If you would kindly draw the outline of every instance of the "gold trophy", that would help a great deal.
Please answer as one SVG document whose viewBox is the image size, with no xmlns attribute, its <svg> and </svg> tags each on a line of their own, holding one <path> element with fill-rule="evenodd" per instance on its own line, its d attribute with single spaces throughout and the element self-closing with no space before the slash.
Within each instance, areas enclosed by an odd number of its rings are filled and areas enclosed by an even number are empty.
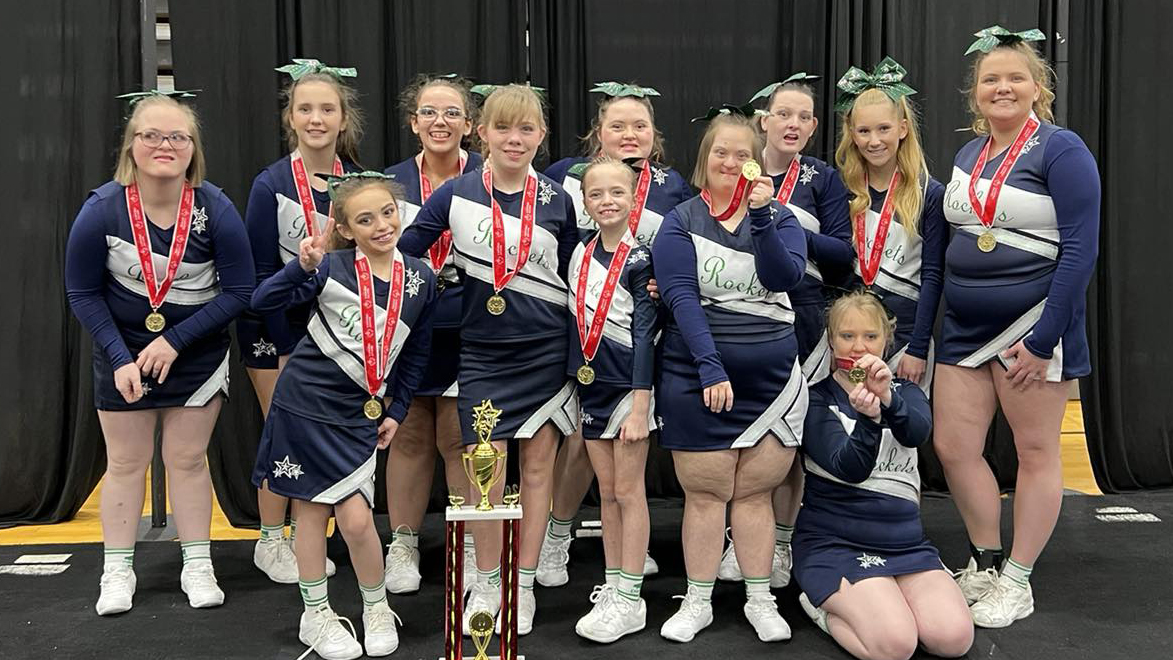
<svg viewBox="0 0 1173 660">
<path fill-rule="evenodd" d="M 477 435 L 478 441 L 474 449 L 462 456 L 465 473 L 471 483 L 475 484 L 481 494 L 480 502 L 474 507 L 478 511 L 490 511 L 495 508 L 489 500 L 489 493 L 497 482 L 504 476 L 506 453 L 495 448 L 490 440 L 493 430 L 502 411 L 493 407 L 491 400 L 483 400 L 481 404 L 473 408 L 474 415 L 473 428 Z"/>
<path fill-rule="evenodd" d="M 483 611 L 478 611 L 471 616 L 469 626 L 470 630 L 469 632 L 476 650 L 476 654 L 473 660 L 488 660 L 488 656 L 486 652 L 491 638 L 494 632 L 494 618 L 489 612 Z"/>
</svg>

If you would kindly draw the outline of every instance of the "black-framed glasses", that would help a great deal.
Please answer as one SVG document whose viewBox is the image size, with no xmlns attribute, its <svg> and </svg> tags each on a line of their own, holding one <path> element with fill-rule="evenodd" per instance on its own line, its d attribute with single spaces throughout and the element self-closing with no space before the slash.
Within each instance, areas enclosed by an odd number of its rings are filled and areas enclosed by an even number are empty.
<svg viewBox="0 0 1173 660">
<path fill-rule="evenodd" d="M 153 130 L 147 130 L 135 134 L 145 146 L 152 148 L 157 148 L 163 145 L 164 141 L 168 142 L 173 149 L 180 151 L 190 147 L 192 143 L 192 136 L 179 132 L 174 132 L 167 134 Z"/>
<path fill-rule="evenodd" d="M 431 106 L 421 106 L 415 111 L 415 115 L 421 119 L 434 120 L 442 113 L 446 120 L 457 121 L 463 118 L 465 114 L 461 108 L 455 107 L 448 107 L 441 110 Z"/>
</svg>

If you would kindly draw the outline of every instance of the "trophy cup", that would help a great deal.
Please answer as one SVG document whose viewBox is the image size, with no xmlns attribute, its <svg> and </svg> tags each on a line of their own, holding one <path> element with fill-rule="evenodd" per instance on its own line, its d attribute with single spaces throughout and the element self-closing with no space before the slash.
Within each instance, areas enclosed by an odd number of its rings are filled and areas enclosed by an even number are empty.
<svg viewBox="0 0 1173 660">
<path fill-rule="evenodd" d="M 489 493 L 505 476 L 506 452 L 496 449 L 491 442 L 492 432 L 502 411 L 493 407 L 491 400 L 485 400 L 474 408 L 473 428 L 479 440 L 473 449 L 462 457 L 466 475 L 482 496 L 476 506 L 465 506 L 465 498 L 457 493 L 449 496 L 450 505 L 446 510 L 445 655 L 439 660 L 465 660 L 462 650 L 464 527 L 467 521 L 502 521 L 501 584 L 502 594 L 500 647 L 499 656 L 486 655 L 494 627 L 493 616 L 487 612 L 474 612 L 470 618 L 469 632 L 477 653 L 468 660 L 525 660 L 517 652 L 517 616 L 519 529 L 522 512 L 519 490 L 516 486 L 506 489 L 502 505 L 494 506 L 489 499 Z"/>
</svg>

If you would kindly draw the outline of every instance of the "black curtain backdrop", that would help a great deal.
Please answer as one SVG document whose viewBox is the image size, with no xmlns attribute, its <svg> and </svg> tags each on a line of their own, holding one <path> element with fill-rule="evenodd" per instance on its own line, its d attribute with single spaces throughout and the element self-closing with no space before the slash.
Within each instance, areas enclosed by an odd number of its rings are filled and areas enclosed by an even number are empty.
<svg viewBox="0 0 1173 660">
<path fill-rule="evenodd" d="M 1173 60 L 1173 44 L 1164 32 L 1173 22 L 1173 5 L 1157 0 L 1091 0 L 1072 4 L 1070 27 L 1070 69 L 1073 86 L 1069 115 L 1070 126 L 1081 135 L 1099 162 L 1103 185 L 1103 206 L 1099 264 L 1089 292 L 1089 332 L 1092 345 L 1092 376 L 1081 383 L 1085 426 L 1093 469 L 1102 490 L 1114 492 L 1173 486 L 1173 395 L 1168 376 L 1173 368 L 1173 356 L 1166 335 L 1173 322 L 1173 306 L 1169 304 L 1168 283 L 1173 280 L 1173 262 L 1167 254 L 1173 244 L 1173 228 L 1161 208 L 1161 193 L 1168 185 L 1167 155 L 1173 150 L 1173 137 L 1163 127 L 1173 112 L 1173 90 L 1162 82 L 1163 67 Z"/>
<path fill-rule="evenodd" d="M 49 0 L 33 3 L 6 1 L 0 4 L 6 24 L 0 50 L 6 73 L 0 76 L 0 95 L 7 99 L 0 110 L 8 136 L 0 156 L 0 177 L 13 192 L 6 221 L 9 275 L 18 278 L 0 291 L 5 315 L 0 328 L 0 372 L 5 377 L 7 402 L 0 412 L 0 527 L 20 523 L 51 523 L 72 518 L 104 472 L 105 455 L 92 398 L 90 340 L 70 314 L 63 290 L 63 256 L 69 228 L 88 191 L 111 179 L 124 106 L 114 95 L 140 88 L 139 4 L 136 0 L 96 3 Z"/>
</svg>

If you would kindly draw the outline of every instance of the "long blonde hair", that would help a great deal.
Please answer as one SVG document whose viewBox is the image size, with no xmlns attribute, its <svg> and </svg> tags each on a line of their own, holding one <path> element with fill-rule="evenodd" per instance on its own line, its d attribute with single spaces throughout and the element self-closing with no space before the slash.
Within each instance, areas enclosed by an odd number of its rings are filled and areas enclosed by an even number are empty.
<svg viewBox="0 0 1173 660">
<path fill-rule="evenodd" d="M 125 126 L 114 175 L 114 180 L 125 187 L 134 182 L 137 169 L 132 152 L 133 142 L 139 129 L 139 115 L 147 108 L 158 105 L 167 105 L 181 110 L 188 119 L 192 153 L 186 172 L 186 179 L 192 187 L 199 187 L 203 182 L 206 171 L 206 163 L 202 143 L 200 125 L 196 114 L 192 107 L 178 102 L 173 98 L 160 94 L 146 97 L 136 103 Z"/>
<path fill-rule="evenodd" d="M 914 108 L 904 95 L 895 103 L 883 90 L 872 88 L 862 92 L 847 111 L 843 113 L 840 139 L 835 154 L 835 161 L 845 185 L 852 194 L 849 206 L 851 219 L 867 211 L 871 205 L 871 197 L 867 180 L 867 164 L 854 143 L 852 113 L 855 108 L 864 105 L 884 104 L 895 109 L 898 120 L 907 120 L 907 134 L 899 144 L 896 157 L 901 180 L 894 194 L 893 205 L 900 222 L 910 238 L 918 235 L 918 225 L 923 205 L 922 177 L 926 177 L 928 170 L 919 138 L 918 120 Z"/>
<path fill-rule="evenodd" d="M 708 155 L 714 141 L 716 132 L 721 128 L 727 126 L 732 126 L 745 128 L 751 136 L 751 143 L 752 159 L 759 163 L 763 163 L 763 153 L 765 142 L 764 135 L 754 127 L 758 122 L 756 116 L 752 119 L 736 113 L 723 113 L 717 115 L 710 121 L 698 148 L 698 153 L 691 180 L 692 184 L 697 188 L 702 190 L 707 189 L 709 184 L 707 170 Z"/>
<path fill-rule="evenodd" d="M 364 123 L 364 116 L 357 103 L 357 92 L 338 78 L 326 73 L 317 72 L 306 74 L 288 84 L 283 93 L 284 102 L 281 117 L 282 127 L 290 152 L 298 148 L 298 137 L 291 123 L 293 97 L 297 87 L 308 82 L 320 82 L 330 85 L 339 97 L 340 107 L 345 125 L 336 139 L 335 152 L 342 159 L 358 165 L 358 146 L 363 133 Z"/>
<path fill-rule="evenodd" d="M 985 135 L 989 133 L 989 124 L 978 108 L 975 95 L 981 63 L 992 53 L 1001 50 L 1011 50 L 1023 56 L 1033 80 L 1039 85 L 1040 91 L 1039 98 L 1033 102 L 1033 111 L 1043 122 L 1054 123 L 1053 105 L 1056 94 L 1052 91 L 1055 77 L 1054 71 L 1047 61 L 1029 44 L 1020 41 L 1013 44 L 997 46 L 986 53 L 980 53 L 973 61 L 967 77 L 967 87 L 964 91 L 969 111 L 972 117 L 971 129 L 978 135 Z"/>
</svg>

